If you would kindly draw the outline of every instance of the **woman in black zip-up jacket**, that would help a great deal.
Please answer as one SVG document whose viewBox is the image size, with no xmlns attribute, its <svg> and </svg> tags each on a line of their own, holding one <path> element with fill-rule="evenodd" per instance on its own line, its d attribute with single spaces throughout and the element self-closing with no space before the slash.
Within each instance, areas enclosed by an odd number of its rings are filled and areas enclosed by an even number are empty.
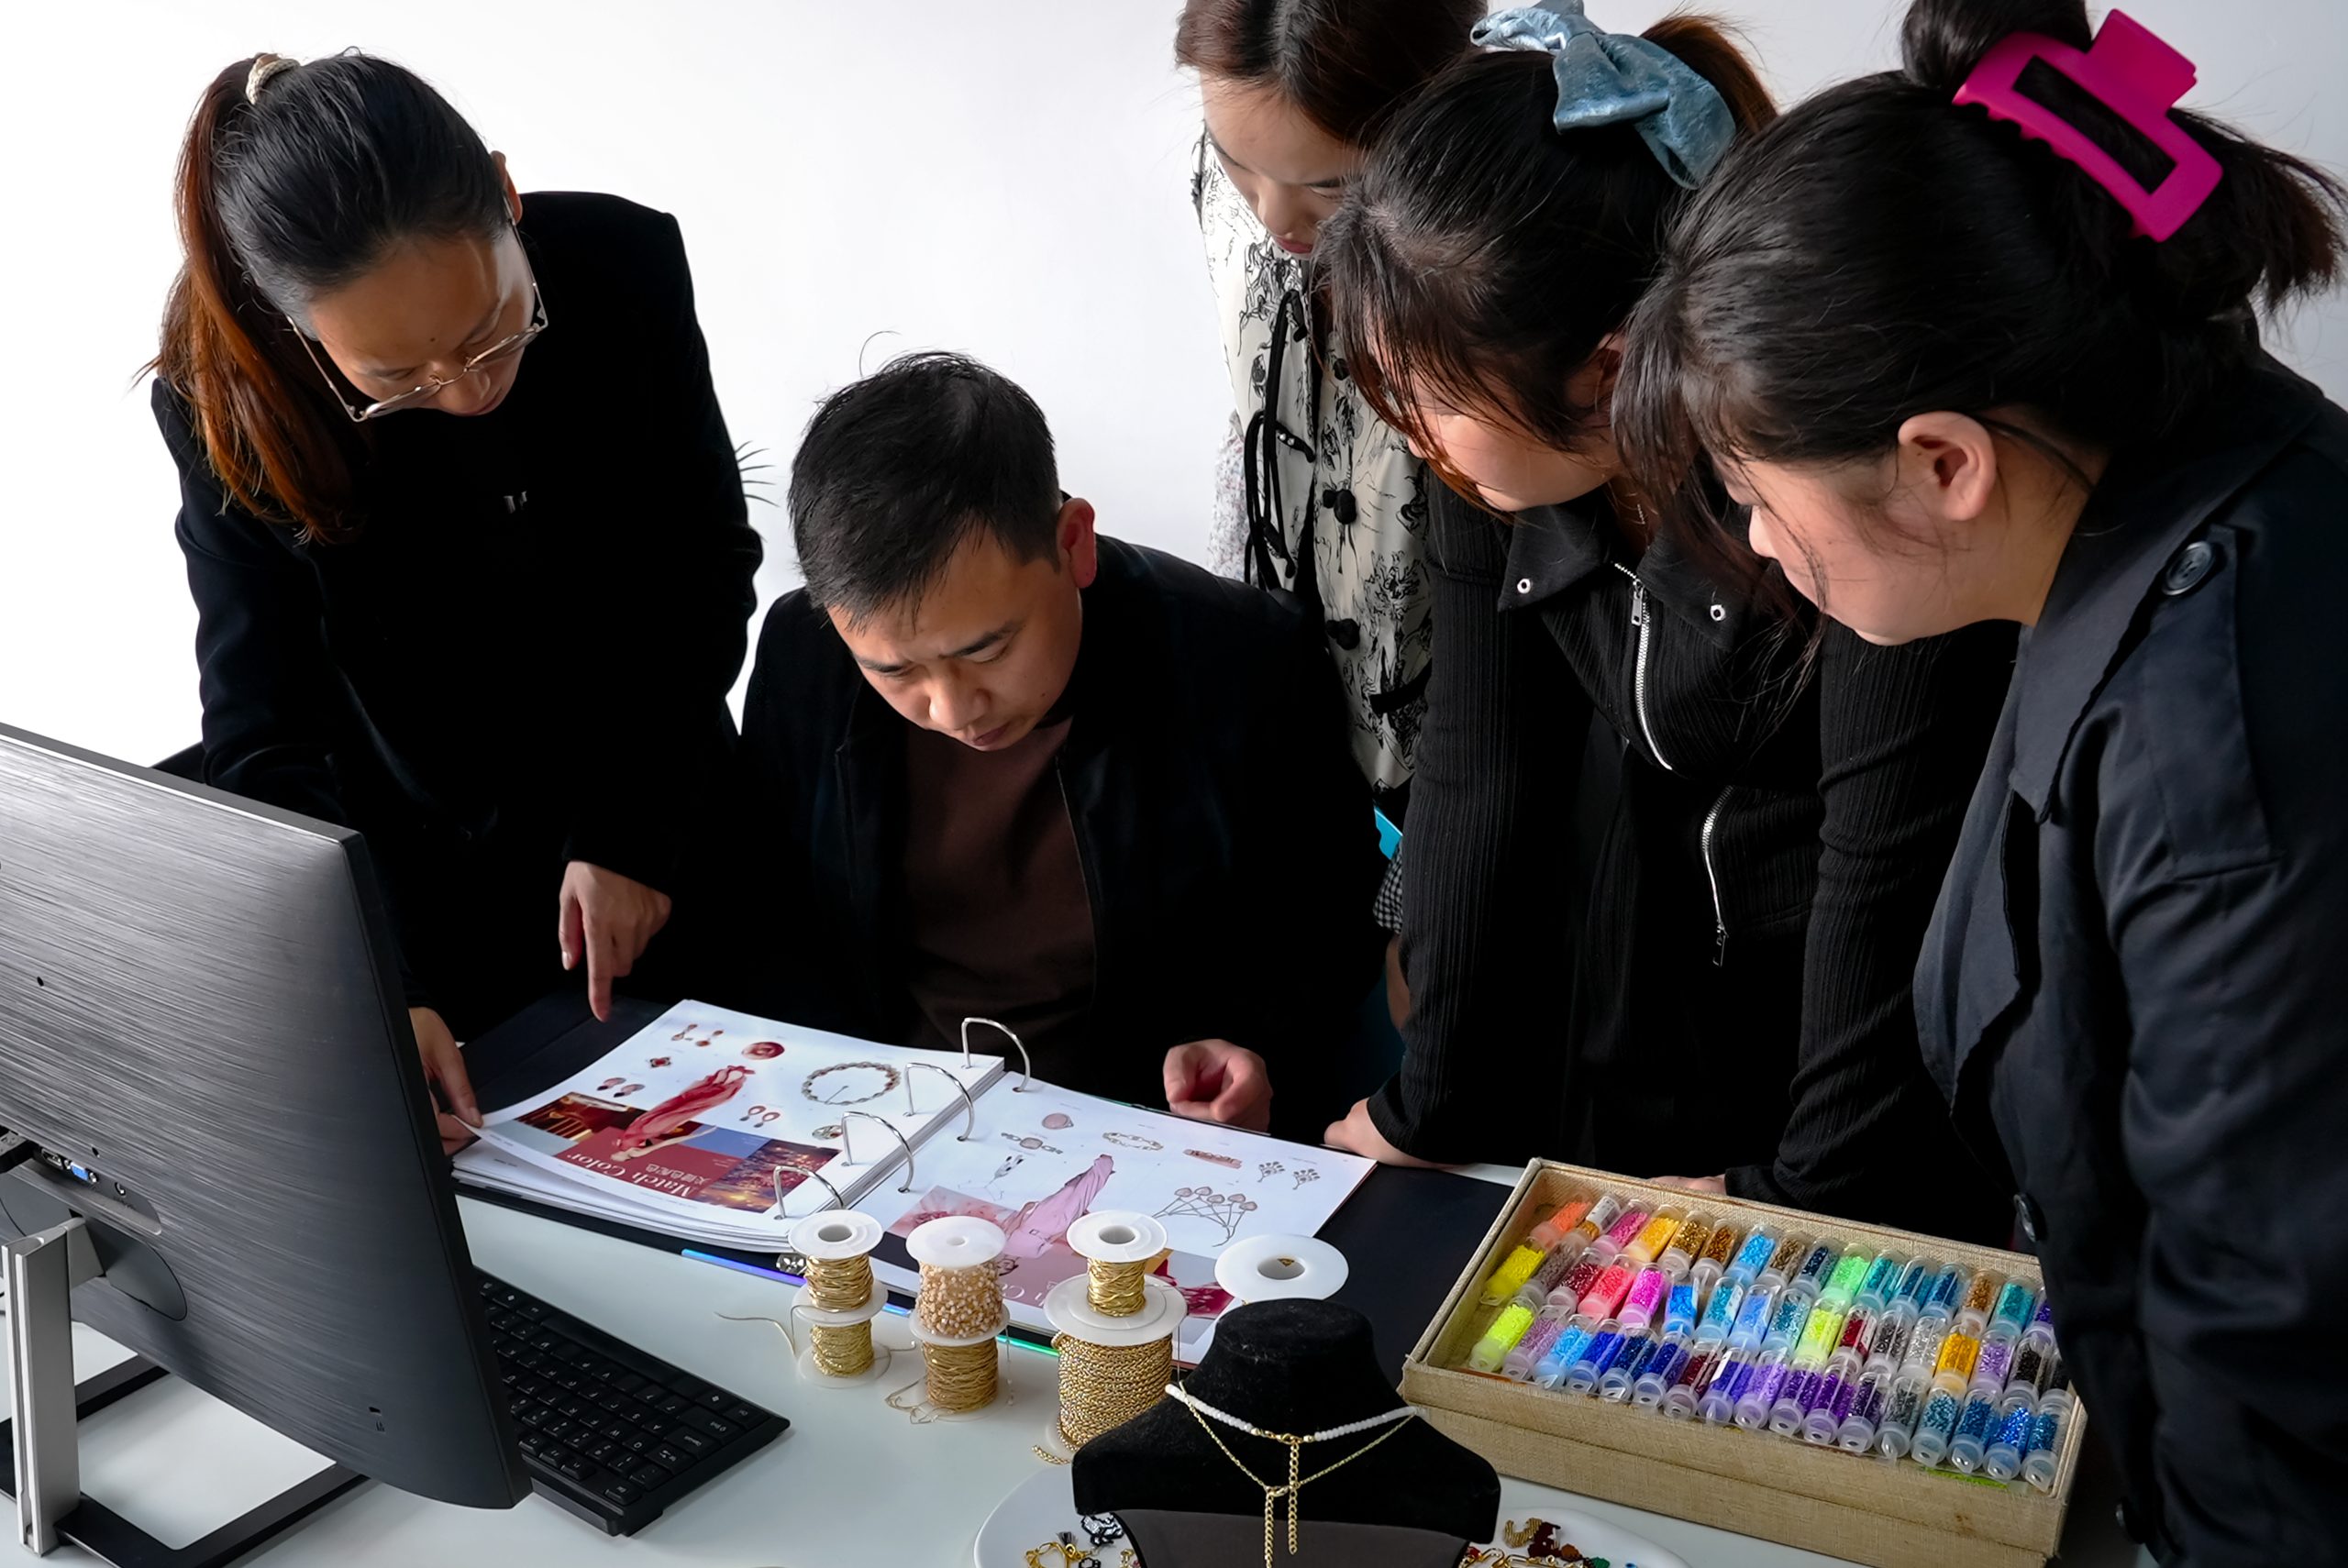
<svg viewBox="0 0 2348 1568">
<path fill-rule="evenodd" d="M 1623 482 L 1606 420 L 1615 334 L 1634 305 L 1689 181 L 1773 111 L 1745 61 L 1704 23 L 1677 18 L 1643 39 L 1608 38 L 1606 57 L 1667 85 L 1669 108 L 1590 127 L 1592 86 L 1569 47 L 1593 28 L 1563 1 L 1552 10 L 1501 14 L 1479 35 L 1508 49 L 1463 61 L 1401 116 L 1323 239 L 1335 304 L 1366 389 L 1453 481 L 1432 519 L 1437 651 L 1406 860 L 1404 962 L 1413 1004 L 1401 1071 L 1331 1134 L 1365 1153 L 1450 1161 L 1547 1154 L 1731 1193 L 1947 1233 L 2001 1236 L 2002 1200 L 1958 1144 L 1922 1067 L 1909 977 L 2007 681 L 2012 639 L 1996 630 L 1889 651 L 1828 626 L 1812 643 L 1761 585 L 1730 588 L 1656 535 L 1662 504 Z M 1582 795 L 1618 763 L 1621 789 L 1609 808 Z M 1601 822 L 1593 851 L 1576 856 L 1576 810 Z"/>
</svg>

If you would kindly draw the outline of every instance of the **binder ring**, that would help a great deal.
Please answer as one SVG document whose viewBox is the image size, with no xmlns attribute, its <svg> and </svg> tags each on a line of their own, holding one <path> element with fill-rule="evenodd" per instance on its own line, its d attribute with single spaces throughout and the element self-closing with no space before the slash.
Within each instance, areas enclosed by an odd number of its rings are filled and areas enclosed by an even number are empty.
<svg viewBox="0 0 2348 1568">
<path fill-rule="evenodd" d="M 963 1021 L 960 1032 L 965 1066 L 973 1066 L 969 1037 L 972 1025 L 982 1025 L 997 1031 L 1008 1038 L 1019 1053 L 1023 1065 L 1022 1081 L 1013 1087 L 1012 1092 L 1025 1092 L 1032 1082 L 1032 1063 L 1026 1048 L 1017 1034 L 1007 1026 L 994 1020 L 979 1017 L 968 1017 Z"/>
<path fill-rule="evenodd" d="M 850 1206 L 836 1187 L 819 1172 L 809 1170 L 797 1173 L 806 1179 L 818 1183 L 831 1195 L 832 1206 L 847 1210 Z M 775 1192 L 778 1217 L 791 1220 L 804 1219 L 807 1215 L 792 1216 L 784 1212 L 789 1196 L 781 1186 L 782 1168 L 778 1167 L 770 1174 Z M 825 1206 L 819 1206 L 808 1214 L 821 1212 Z"/>
<path fill-rule="evenodd" d="M 907 1110 L 908 1115 L 919 1115 L 914 1094 L 911 1075 L 912 1071 L 929 1070 L 946 1077 L 964 1101 L 966 1109 L 965 1128 L 956 1140 L 966 1143 L 970 1141 L 975 1125 L 975 1105 L 965 1083 L 946 1069 L 925 1061 L 912 1064 L 906 1074 Z"/>
<path fill-rule="evenodd" d="M 897 1191 L 907 1194 L 914 1192 L 914 1150 L 901 1131 L 884 1118 L 861 1111 L 848 1110 L 843 1114 L 842 1139 L 847 1164 L 851 1165 L 864 1163 L 857 1160 L 853 1152 L 851 1129 L 847 1124 L 851 1119 L 871 1120 L 888 1130 L 903 1149 L 905 1156 L 905 1178 Z"/>
</svg>

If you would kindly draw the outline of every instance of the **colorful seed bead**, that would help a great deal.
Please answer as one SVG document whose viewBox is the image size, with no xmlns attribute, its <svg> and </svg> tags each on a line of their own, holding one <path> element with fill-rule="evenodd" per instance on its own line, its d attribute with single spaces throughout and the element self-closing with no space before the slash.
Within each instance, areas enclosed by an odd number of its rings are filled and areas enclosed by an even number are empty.
<svg viewBox="0 0 2348 1568">
<path fill-rule="evenodd" d="M 1945 1457 L 1962 1411 L 1962 1397 L 1944 1388 L 1935 1388 L 1926 1401 L 1915 1434 L 1913 1455 L 1918 1462 L 1929 1465 L 1936 1465 Z"/>
<path fill-rule="evenodd" d="M 1739 1310 L 1744 1299 L 1744 1292 L 1741 1286 L 1723 1279 L 1714 1286 L 1696 1327 L 1699 1337 L 1726 1339 L 1732 1336 Z M 1678 1291 L 1675 1286 L 1673 1305 L 1676 1309 Z"/>
<path fill-rule="evenodd" d="M 1548 1299 L 1552 1304 L 1578 1306 L 1608 1266 L 1603 1260 L 1586 1252 L 1574 1262 L 1551 1290 Z"/>
<path fill-rule="evenodd" d="M 1651 1262 L 1660 1255 L 1679 1228 L 1680 1211 L 1667 1208 L 1656 1210 L 1647 1222 L 1623 1248 L 1624 1254 L 1634 1262 L 1644 1264 Z"/>
<path fill-rule="evenodd" d="M 1585 1244 L 1595 1241 L 1612 1224 L 1621 1213 L 1621 1201 L 1611 1194 L 1600 1198 L 1572 1229 L 1571 1235 L 1578 1237 Z"/>
<path fill-rule="evenodd" d="M 1772 1254 L 1765 1274 L 1776 1275 L 1781 1281 L 1790 1278 L 1792 1272 L 1797 1269 L 1809 1249 L 1808 1239 L 1796 1235 L 1789 1235 L 1781 1241 Z"/>
<path fill-rule="evenodd" d="M 1953 1437 L 1949 1457 L 1952 1465 L 1963 1473 L 1969 1474 L 1980 1467 L 1989 1438 L 1996 1428 L 1998 1420 L 1994 1398 L 1985 1394 L 1977 1394 L 1966 1401 Z"/>
<path fill-rule="evenodd" d="M 1899 1264 L 1897 1259 L 1888 1254 L 1877 1256 L 1868 1266 L 1856 1293 L 1856 1299 L 1879 1308 L 1888 1304 L 1899 1275 Z"/>
<path fill-rule="evenodd" d="M 1831 1243 L 1820 1241 L 1806 1253 L 1792 1282 L 1799 1286 L 1807 1286 L 1814 1291 L 1822 1290 L 1835 1266 L 1837 1253 Z"/>
<path fill-rule="evenodd" d="M 1689 1265 L 1701 1258 L 1714 1231 L 1713 1222 L 1700 1215 L 1691 1215 L 1682 1220 L 1670 1239 L 1666 1252 L 1678 1254 Z"/>
<path fill-rule="evenodd" d="M 1968 1381 L 1978 1354 L 1981 1342 L 1973 1335 L 1960 1331 L 1950 1333 L 1943 1343 L 1934 1368 L 1935 1375 L 1951 1377 L 1961 1386 Z"/>
<path fill-rule="evenodd" d="M 1961 1313 L 1987 1316 L 1996 1298 L 1999 1283 L 1997 1275 L 1988 1271 L 1981 1271 L 1974 1275 L 1966 1291 L 1960 1309 Z"/>
<path fill-rule="evenodd" d="M 1810 1297 L 1800 1294 L 1786 1294 L 1779 1298 L 1765 1341 L 1766 1344 L 1782 1344 L 1790 1349 L 1792 1342 L 1804 1331 L 1811 1311 Z"/>
<path fill-rule="evenodd" d="M 1665 1305 L 1670 1287 L 1670 1278 L 1662 1268 L 1651 1266 L 1639 1272 L 1620 1306 L 1620 1316 L 1626 1328 L 1635 1331 L 1644 1331 Z"/>
<path fill-rule="evenodd" d="M 1911 1260 L 1900 1270 L 1898 1283 L 1891 1293 L 1890 1301 L 1895 1304 L 1902 1301 L 1921 1305 L 1921 1300 L 1936 1269 L 1933 1260 L 1920 1256 Z"/>
<path fill-rule="evenodd" d="M 1853 1299 L 1866 1273 L 1869 1259 L 1863 1252 L 1854 1250 L 1845 1253 L 1835 1262 L 1823 1287 L 1822 1294 L 1847 1303 Z"/>
<path fill-rule="evenodd" d="M 1992 1326 L 2010 1325 L 2017 1334 L 2026 1326 L 2036 1303 L 2036 1293 L 2029 1286 L 2019 1280 L 2010 1280 L 1999 1290 L 1989 1320 Z"/>
<path fill-rule="evenodd" d="M 1887 1457 L 1897 1460 L 1909 1452 L 1928 1390 L 1922 1379 L 1905 1374 L 1894 1381 L 1888 1396 L 1877 1439 L 1877 1447 Z"/>
<path fill-rule="evenodd" d="M 1815 1366 L 1821 1364 L 1834 1348 L 1844 1319 L 1844 1309 L 1835 1306 L 1822 1305 L 1813 1309 L 1802 1331 L 1795 1355 L 1796 1363 Z"/>
<path fill-rule="evenodd" d="M 1546 1387 L 1555 1387 L 1567 1380 L 1567 1374 L 1589 1357 L 1599 1339 L 1604 1336 L 1619 1337 L 1617 1327 L 1610 1322 L 1600 1329 L 1585 1319 L 1576 1318 L 1561 1334 L 1536 1368 L 1534 1381 Z"/>
<path fill-rule="evenodd" d="M 1645 1364 L 1635 1380 L 1634 1402 L 1641 1408 L 1651 1408 L 1660 1402 L 1665 1393 L 1677 1378 L 1689 1357 L 1689 1348 L 1684 1341 L 1668 1340 L 1662 1342 L 1654 1357 Z"/>
<path fill-rule="evenodd" d="M 1876 1309 L 1862 1306 L 1854 1308 L 1845 1318 L 1838 1337 L 1836 1348 L 1838 1353 L 1848 1352 L 1856 1359 L 1864 1360 L 1878 1319 Z"/>
<path fill-rule="evenodd" d="M 1699 1321 L 1699 1304 L 1701 1289 L 1693 1279 L 1682 1279 L 1671 1285 L 1663 1312 L 1667 1331 L 1695 1332 Z M 1725 1340 L 1726 1331 L 1724 1327 L 1711 1337 Z M 1726 1291 L 1715 1292 L 1715 1298 Z"/>
<path fill-rule="evenodd" d="M 1901 1363 L 1917 1320 L 1906 1310 L 1894 1310 L 1880 1319 L 1866 1347 L 1866 1355 L 1870 1364 L 1878 1364 L 1896 1368 Z"/>
<path fill-rule="evenodd" d="M 1927 1314 L 1947 1315 L 1954 1312 L 1962 1297 L 1966 1276 L 1958 1265 L 1952 1264 L 1943 1269 L 1924 1290 L 1922 1310 Z"/>
<path fill-rule="evenodd" d="M 1586 1253 L 1586 1249 L 1578 1242 L 1570 1242 L 1557 1248 L 1546 1256 L 1518 1294 L 1534 1300 L 1545 1300 L 1565 1276 Z"/>
<path fill-rule="evenodd" d="M 1501 1313 L 1471 1353 L 1470 1364 L 1475 1371 L 1486 1373 L 1497 1371 L 1509 1353 L 1520 1342 L 1530 1328 L 1534 1318 L 1533 1311 L 1520 1303 L 1512 1303 Z"/>
<path fill-rule="evenodd" d="M 1531 1328 L 1514 1348 L 1509 1352 L 1501 1369 L 1506 1375 L 1521 1381 L 1530 1377 L 1569 1325 L 1570 1318 L 1560 1309 L 1544 1309 L 1536 1317 Z"/>
<path fill-rule="evenodd" d="M 1740 1227 L 1722 1220 L 1712 1228 L 1700 1250 L 1700 1259 L 1725 1271 L 1739 1255 L 1739 1244 L 1744 1235 Z"/>
<path fill-rule="evenodd" d="M 1645 1228 L 1650 1217 L 1650 1211 L 1643 1206 L 1634 1205 L 1624 1210 L 1611 1228 L 1605 1233 L 1604 1240 L 1617 1253 L 1634 1241 Z"/>
<path fill-rule="evenodd" d="M 2008 1375 L 2011 1384 L 2027 1386 L 2033 1394 L 2043 1393 L 2047 1384 L 2051 1363 L 2052 1342 L 2034 1332 L 2025 1336 L 2016 1350 L 2012 1365 Z"/>
<path fill-rule="evenodd" d="M 1756 1230 L 1742 1243 L 1727 1271 L 1730 1275 L 1747 1282 L 1758 1277 L 1767 1268 L 1778 1249 L 1778 1242 L 1765 1231 Z"/>
<path fill-rule="evenodd" d="M 2008 1381 L 2015 1352 L 2014 1341 L 1999 1336 L 1983 1341 L 1971 1374 L 1971 1381 L 2002 1391 Z"/>
<path fill-rule="evenodd" d="M 1574 1194 L 1562 1203 L 1544 1220 L 1534 1227 L 1528 1239 L 1531 1245 L 1544 1250 L 1556 1247 L 1565 1235 L 1575 1229 L 1589 1213 L 1595 1200 L 1594 1196 L 1586 1192 Z"/>
<path fill-rule="evenodd" d="M 1756 1287 L 1747 1293 L 1738 1309 L 1731 1338 L 1733 1342 L 1746 1347 L 1758 1347 L 1765 1340 L 1777 1304 L 1775 1293 L 1767 1287 Z"/>
<path fill-rule="evenodd" d="M 1486 1282 L 1482 1298 L 1484 1305 L 1496 1305 L 1512 1297 L 1531 1277 L 1548 1255 L 1541 1249 L 1528 1245 L 1519 1245 Z"/>
</svg>

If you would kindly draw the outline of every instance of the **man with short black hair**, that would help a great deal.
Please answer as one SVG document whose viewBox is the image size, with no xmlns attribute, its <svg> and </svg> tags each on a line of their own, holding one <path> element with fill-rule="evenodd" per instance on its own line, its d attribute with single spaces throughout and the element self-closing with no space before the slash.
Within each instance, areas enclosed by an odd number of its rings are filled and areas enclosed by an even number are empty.
<svg viewBox="0 0 2348 1568">
<path fill-rule="evenodd" d="M 903 358 L 828 399 L 811 422 L 794 464 L 788 502 L 806 588 L 776 604 L 766 622 L 745 712 L 743 756 L 758 900 L 742 999 L 799 1021 L 906 1044 L 953 1045 L 970 1016 L 1005 1022 L 1027 1046 L 1038 1078 L 1210 1120 L 1264 1128 L 1276 1082 L 1303 1127 L 1379 965 L 1380 937 L 1368 913 L 1380 870 L 1366 783 L 1350 757 L 1337 676 L 1294 604 L 1095 533 L 1092 506 L 1060 491 L 1048 426 L 1031 398 L 995 371 L 956 355 Z"/>
</svg>

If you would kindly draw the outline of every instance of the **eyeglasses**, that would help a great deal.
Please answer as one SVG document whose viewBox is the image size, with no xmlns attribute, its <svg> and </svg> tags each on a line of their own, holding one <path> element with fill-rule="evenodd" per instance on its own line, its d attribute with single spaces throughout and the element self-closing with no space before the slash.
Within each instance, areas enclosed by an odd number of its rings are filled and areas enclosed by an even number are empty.
<svg viewBox="0 0 2348 1568">
<path fill-rule="evenodd" d="M 467 359 L 456 375 L 437 379 L 396 395 L 360 406 L 350 403 L 309 337 L 290 315 L 286 319 L 331 392 L 353 423 L 362 423 L 383 414 L 419 404 L 463 379 L 517 357 L 527 345 L 547 330 L 548 323 L 542 294 L 533 270 L 531 278 L 532 316 L 526 327 Z"/>
</svg>

